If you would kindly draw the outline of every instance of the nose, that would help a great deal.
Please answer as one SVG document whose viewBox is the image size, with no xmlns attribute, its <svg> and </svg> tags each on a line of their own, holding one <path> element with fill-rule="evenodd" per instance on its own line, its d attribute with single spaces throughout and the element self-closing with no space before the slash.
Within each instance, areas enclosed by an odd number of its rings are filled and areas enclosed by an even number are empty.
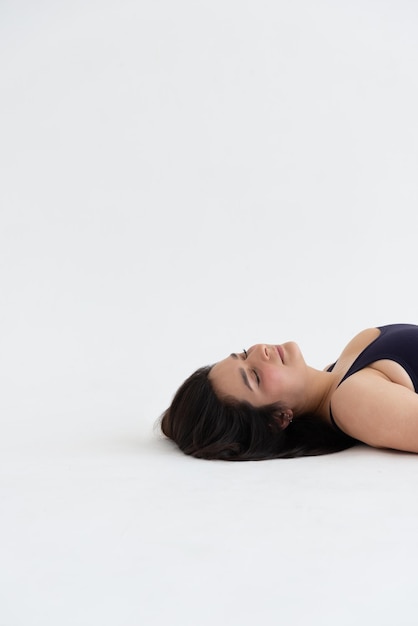
<svg viewBox="0 0 418 626">
<path fill-rule="evenodd" d="M 270 352 L 268 346 L 265 344 L 257 344 L 254 348 L 254 356 L 264 361 L 270 359 Z"/>
</svg>

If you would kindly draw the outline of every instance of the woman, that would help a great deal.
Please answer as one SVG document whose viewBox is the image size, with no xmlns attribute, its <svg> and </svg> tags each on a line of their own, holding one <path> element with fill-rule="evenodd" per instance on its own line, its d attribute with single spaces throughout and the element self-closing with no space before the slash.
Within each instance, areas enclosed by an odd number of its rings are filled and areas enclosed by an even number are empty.
<svg viewBox="0 0 418 626">
<path fill-rule="evenodd" d="M 258 344 L 238 354 L 234 353 L 214 365 L 199 369 L 186 380 L 176 393 L 171 405 L 162 416 L 161 427 L 164 434 L 176 442 L 183 452 L 200 458 L 234 460 L 255 460 L 324 454 L 348 448 L 361 442 L 376 447 L 418 452 L 418 326 L 409 324 L 395 324 L 365 330 L 356 335 L 345 348 L 336 362 L 322 371 L 307 366 L 297 343 L 290 342 L 279 345 Z"/>
</svg>

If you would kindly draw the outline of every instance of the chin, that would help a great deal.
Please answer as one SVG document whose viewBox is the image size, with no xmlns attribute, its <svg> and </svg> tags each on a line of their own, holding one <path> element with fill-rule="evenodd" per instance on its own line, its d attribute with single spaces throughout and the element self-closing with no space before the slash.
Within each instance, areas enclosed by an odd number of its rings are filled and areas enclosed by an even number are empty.
<svg viewBox="0 0 418 626">
<path fill-rule="evenodd" d="M 289 355 L 294 356 L 294 357 L 298 356 L 303 358 L 303 356 L 299 346 L 296 342 L 292 341 L 291 341 L 281 345 L 288 351 Z"/>
</svg>

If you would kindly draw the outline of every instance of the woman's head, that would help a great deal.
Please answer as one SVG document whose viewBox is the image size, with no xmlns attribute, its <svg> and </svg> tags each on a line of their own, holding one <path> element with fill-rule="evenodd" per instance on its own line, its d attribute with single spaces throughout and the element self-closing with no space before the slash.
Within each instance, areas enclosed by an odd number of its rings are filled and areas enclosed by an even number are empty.
<svg viewBox="0 0 418 626">
<path fill-rule="evenodd" d="M 164 434 L 177 443 L 182 451 L 199 458 L 233 460 L 252 460 L 275 457 L 276 440 L 282 430 L 283 416 L 280 405 L 256 408 L 245 402 L 238 402 L 233 397 L 220 399 L 214 390 L 210 378 L 212 367 L 208 366 L 199 369 L 188 378 L 177 391 L 170 406 L 162 416 L 161 427 Z"/>
<path fill-rule="evenodd" d="M 257 460 L 321 454 L 337 451 L 354 445 L 355 441 L 339 432 L 320 419 L 299 412 L 300 399 L 303 395 L 306 366 L 297 344 L 291 343 L 278 346 L 257 345 L 240 354 L 233 354 L 213 366 L 201 367 L 183 383 L 176 393 L 170 406 L 162 415 L 161 426 L 163 433 L 177 444 L 183 452 L 199 458 L 233 460 Z"/>
</svg>

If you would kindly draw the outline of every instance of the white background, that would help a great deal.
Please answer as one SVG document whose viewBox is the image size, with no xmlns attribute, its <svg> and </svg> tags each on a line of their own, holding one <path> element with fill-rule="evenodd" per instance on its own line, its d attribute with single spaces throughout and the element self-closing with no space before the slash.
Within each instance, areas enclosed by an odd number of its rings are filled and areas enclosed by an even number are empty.
<svg viewBox="0 0 418 626">
<path fill-rule="evenodd" d="M 78 0 L 71 2 L 0 2 L 0 375 L 0 626 L 193 626 L 417 624 L 418 616 L 416 593 L 418 459 L 412 455 L 361 448 L 314 459 L 244 463 L 205 462 L 185 457 L 152 428 L 182 380 L 197 367 L 258 342 L 298 341 L 309 364 L 321 368 L 336 359 L 343 346 L 362 328 L 394 322 L 417 322 L 418 78 L 418 7 L 414 1 L 192 0 Z"/>
</svg>

